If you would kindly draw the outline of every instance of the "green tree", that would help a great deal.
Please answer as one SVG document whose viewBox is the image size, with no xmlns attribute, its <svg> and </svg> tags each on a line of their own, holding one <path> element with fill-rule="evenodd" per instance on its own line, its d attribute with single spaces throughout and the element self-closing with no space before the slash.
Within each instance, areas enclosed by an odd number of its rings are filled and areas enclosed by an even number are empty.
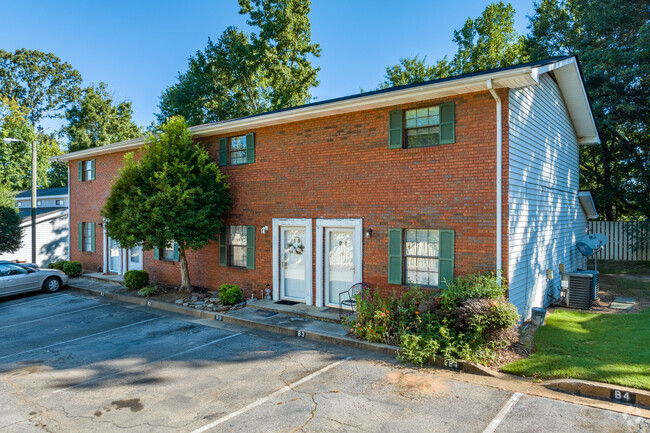
<svg viewBox="0 0 650 433">
<path fill-rule="evenodd" d="M 20 217 L 16 209 L 15 202 L 13 195 L 6 186 L 0 184 L 0 253 L 14 252 L 19 249 L 22 244 L 22 233 L 20 227 Z"/>
<path fill-rule="evenodd" d="M 115 103 L 112 95 L 108 92 L 106 83 L 101 82 L 96 86 L 90 86 L 83 90 L 82 95 L 65 113 L 65 117 L 68 123 L 62 128 L 62 132 L 68 139 L 68 150 L 71 152 L 104 145 L 139 137 L 142 135 L 142 131 L 133 121 L 131 103 L 126 101 Z"/>
<path fill-rule="evenodd" d="M 63 109 L 76 99 L 81 81 L 80 73 L 72 68 L 70 64 L 64 62 L 53 54 L 34 50 L 19 49 L 12 53 L 0 49 L 0 97 L 12 99 L 27 110 L 30 123 L 34 128 L 43 117 L 59 117 Z"/>
<path fill-rule="evenodd" d="M 426 56 L 421 59 L 417 56 L 400 59 L 399 64 L 393 65 L 386 68 L 386 73 L 384 82 L 380 84 L 380 88 L 386 88 L 444 78 L 452 74 L 451 66 L 446 56 L 435 64 L 430 66 L 426 64 Z"/>
<path fill-rule="evenodd" d="M 496 68 L 524 62 L 528 60 L 524 37 L 518 34 L 514 28 L 514 18 L 515 10 L 511 5 L 499 2 L 489 4 L 479 17 L 475 19 L 468 18 L 462 29 L 455 31 L 453 39 L 458 48 L 451 61 L 447 60 L 447 56 L 430 66 L 425 63 L 426 57 L 421 59 L 417 56 L 409 58 L 400 59 L 400 63 L 386 67 L 385 81 L 380 84 L 380 88 L 384 88 L 442 78 L 449 76 Z"/>
<path fill-rule="evenodd" d="M 181 115 L 192 125 L 255 114 L 307 103 L 312 98 L 308 90 L 317 85 L 317 74 L 319 69 L 312 66 L 310 56 L 319 57 L 320 45 L 311 43 L 310 22 L 308 16 L 310 9 L 310 0 L 240 0 L 240 13 L 249 15 L 247 23 L 260 32 L 248 34 L 234 27 L 227 27 L 216 43 L 209 40 L 205 49 L 190 57 L 187 71 L 179 75 L 178 82 L 165 90 L 160 99 L 158 119 L 161 123 L 172 116 Z"/>
<path fill-rule="evenodd" d="M 222 216 L 229 207 L 231 201 L 229 188 L 226 179 L 202 145 L 194 142 L 184 119 L 180 117 L 174 117 L 161 127 L 161 134 L 150 135 L 140 160 L 136 161 L 133 153 L 127 154 L 118 178 L 113 185 L 101 215 L 107 219 L 105 226 L 108 235 L 119 243 L 123 248 L 132 248 L 140 244 L 145 251 L 157 247 L 170 246 L 171 241 L 178 244 L 181 273 L 181 290 L 191 291 L 188 263 L 186 256 L 188 249 L 198 250 L 217 238 L 222 224 Z"/>
<path fill-rule="evenodd" d="M 650 139 L 649 135 L 650 89 L 650 9 L 646 0 L 544 0 L 535 4 L 535 13 L 530 19 L 530 34 L 526 43 L 531 56 L 535 59 L 558 55 L 578 54 L 600 134 L 601 144 L 581 147 L 581 188 L 592 190 L 602 215 L 606 220 L 650 218 Z"/>
<path fill-rule="evenodd" d="M 20 105 L 14 100 L 3 98 L 0 101 L 0 138 L 12 138 L 23 140 L 28 143 L 36 143 L 37 149 L 37 183 L 39 187 L 62 186 L 67 185 L 67 169 L 63 177 L 64 170 L 58 166 L 52 166 L 49 161 L 50 157 L 61 154 L 60 144 L 57 140 L 55 134 L 47 134 L 42 131 L 38 132 L 30 123 L 28 110 Z M 0 182 L 12 190 L 22 190 L 31 188 L 31 146 L 21 141 L 6 143 L 0 140 Z"/>
</svg>

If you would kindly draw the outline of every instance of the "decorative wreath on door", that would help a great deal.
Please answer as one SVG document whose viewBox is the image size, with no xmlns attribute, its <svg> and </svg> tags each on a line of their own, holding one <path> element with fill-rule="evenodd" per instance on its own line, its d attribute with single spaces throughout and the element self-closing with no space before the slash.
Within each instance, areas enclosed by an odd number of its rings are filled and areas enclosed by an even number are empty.
<svg viewBox="0 0 650 433">
<path fill-rule="evenodd" d="M 289 254 L 296 255 L 302 255 L 303 252 L 305 247 L 304 246 L 301 239 L 299 237 L 295 236 L 293 237 L 292 237 L 287 246 L 287 251 Z"/>
</svg>

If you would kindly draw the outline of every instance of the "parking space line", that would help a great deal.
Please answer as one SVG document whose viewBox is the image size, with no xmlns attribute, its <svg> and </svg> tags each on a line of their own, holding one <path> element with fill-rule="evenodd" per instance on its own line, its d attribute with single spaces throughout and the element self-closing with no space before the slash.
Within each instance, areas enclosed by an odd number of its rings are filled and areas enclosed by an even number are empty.
<svg viewBox="0 0 650 433">
<path fill-rule="evenodd" d="M 64 388 L 54 391 L 50 394 L 55 394 L 81 386 L 86 385 L 102 380 L 117 376 L 123 373 L 133 370 L 137 368 L 141 368 L 143 365 L 157 363 L 155 362 L 160 362 L 174 358 L 211 345 L 237 336 L 241 335 L 241 333 L 235 333 L 192 348 L 186 350 L 181 352 L 158 359 L 150 361 L 140 365 L 129 368 L 117 373 L 96 378 Z"/>
<path fill-rule="evenodd" d="M 259 406 L 272 399 L 283 394 L 304 383 L 315 378 L 321 374 L 326 372 L 331 369 L 336 367 L 346 361 L 350 360 L 352 357 L 348 357 L 328 365 L 301 379 L 274 392 L 273 393 L 254 402 L 213 422 L 208 424 L 193 431 L 190 433 L 202 433 L 216 426 L 232 419 L 254 408 Z"/>
<path fill-rule="evenodd" d="M 49 300 L 59 298 L 65 296 L 72 296 L 64 293 L 60 293 L 62 294 L 54 295 L 43 295 L 37 299 L 25 302 L 9 304 L 10 305 L 0 305 L 0 311 L 14 307 L 19 306 L 21 306 L 37 302 L 44 300 Z"/>
<path fill-rule="evenodd" d="M 163 318 L 164 317 L 154 317 L 156 318 L 149 319 L 115 328 L 84 336 L 65 341 L 52 344 L 37 348 L 11 354 L 2 356 L 0 356 L 0 360 L 11 357 L 33 352 L 50 348 L 73 342 L 92 337 L 108 333 L 114 331 L 130 327 L 149 322 Z"/>
<path fill-rule="evenodd" d="M 523 394 L 516 391 L 508 400 L 501 409 L 495 417 L 486 428 L 482 433 L 494 433 L 499 425 L 514 406 Z"/>
<path fill-rule="evenodd" d="M 8 328 L 27 324 L 57 317 L 89 310 L 110 305 L 108 304 L 100 304 L 89 307 L 61 313 L 56 314 L 42 318 L 36 319 L 0 327 L 0 330 Z"/>
</svg>

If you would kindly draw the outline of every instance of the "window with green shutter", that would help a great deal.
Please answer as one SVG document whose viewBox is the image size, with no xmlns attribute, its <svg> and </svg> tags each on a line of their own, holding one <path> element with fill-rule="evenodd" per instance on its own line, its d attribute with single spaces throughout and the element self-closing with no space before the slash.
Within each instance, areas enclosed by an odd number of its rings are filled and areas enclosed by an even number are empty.
<svg viewBox="0 0 650 433">
<path fill-rule="evenodd" d="M 219 266 L 227 266 L 228 261 L 227 260 L 227 227 L 223 226 L 220 230 L 219 245 Z"/>
<path fill-rule="evenodd" d="M 446 288 L 448 283 L 454 280 L 454 230 L 408 229 L 389 229 L 389 283 L 396 284 L 414 284 L 425 287 L 431 287 Z"/>
<path fill-rule="evenodd" d="M 219 262 L 220 266 L 227 266 L 250 269 L 255 269 L 255 226 L 230 226 L 221 228 L 219 240 Z"/>
<path fill-rule="evenodd" d="M 225 166 L 229 165 L 231 166 L 255 163 L 255 140 L 254 133 L 249 133 L 249 134 L 227 138 L 221 138 L 219 141 L 219 166 Z"/>
<path fill-rule="evenodd" d="M 95 223 L 89 222 L 78 222 L 78 247 L 79 251 L 90 252 L 95 252 Z"/>
<path fill-rule="evenodd" d="M 95 158 L 90 160 L 80 161 L 78 163 L 78 181 L 90 181 L 95 179 Z"/>
<path fill-rule="evenodd" d="M 404 120 L 405 124 L 405 128 L 406 148 L 414 148 L 434 146 L 442 144 L 449 144 L 455 142 L 455 133 L 454 102 L 434 106 L 405 110 Z"/>
</svg>

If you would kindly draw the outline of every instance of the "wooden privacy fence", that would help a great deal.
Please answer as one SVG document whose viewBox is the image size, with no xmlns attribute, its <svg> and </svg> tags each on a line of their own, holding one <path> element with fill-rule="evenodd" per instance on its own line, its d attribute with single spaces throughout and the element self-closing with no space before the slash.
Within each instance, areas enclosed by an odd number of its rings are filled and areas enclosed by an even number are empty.
<svg viewBox="0 0 650 433">
<path fill-rule="evenodd" d="M 649 229 L 648 224 L 642 225 L 638 222 L 630 221 L 588 221 L 589 233 L 601 233 L 607 236 L 608 241 L 604 248 L 595 256 L 600 259 L 631 261 L 650 260 L 650 246 L 648 241 Z M 633 247 L 638 244 L 637 248 Z"/>
</svg>

